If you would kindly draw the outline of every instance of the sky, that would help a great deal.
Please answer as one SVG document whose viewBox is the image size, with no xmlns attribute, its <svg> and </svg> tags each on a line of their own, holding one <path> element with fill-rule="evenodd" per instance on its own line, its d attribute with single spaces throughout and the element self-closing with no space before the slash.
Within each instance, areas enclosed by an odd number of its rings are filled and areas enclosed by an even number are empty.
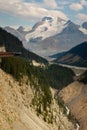
<svg viewBox="0 0 87 130">
<path fill-rule="evenodd" d="M 57 16 L 64 18 L 62 19 L 70 20 L 75 23 L 80 24 L 81 24 L 86 21 L 87 21 L 87 0 L 0 0 L 0 25 L 1 27 L 8 26 L 16 27 L 20 26 L 24 26 L 28 27 L 29 26 L 33 26 L 36 22 L 41 20 L 44 16 L 59 17 Z"/>
</svg>

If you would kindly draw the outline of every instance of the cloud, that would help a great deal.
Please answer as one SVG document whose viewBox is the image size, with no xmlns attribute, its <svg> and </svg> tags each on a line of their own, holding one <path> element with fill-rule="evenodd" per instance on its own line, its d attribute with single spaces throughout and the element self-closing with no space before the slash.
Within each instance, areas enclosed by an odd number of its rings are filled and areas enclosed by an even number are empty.
<svg viewBox="0 0 87 130">
<path fill-rule="evenodd" d="M 70 4 L 69 8 L 70 6 L 70 9 L 77 11 L 81 10 L 85 7 L 83 6 L 87 6 L 87 1 L 85 0 L 80 0 L 80 2 L 78 3 L 74 3 Z"/>
<path fill-rule="evenodd" d="M 76 16 L 77 21 L 75 22 L 79 23 L 82 23 L 86 21 L 87 21 L 87 15 L 85 14 L 80 13 L 77 15 Z"/>
<path fill-rule="evenodd" d="M 49 0 L 51 1 L 47 0 L 44 0 L 43 3 L 44 5 L 45 3 L 45 6 L 49 7 L 53 9 L 59 8 L 58 7 L 58 6 L 55 0 Z"/>
<path fill-rule="evenodd" d="M 59 16 L 65 19 L 67 19 L 67 16 L 63 13 L 61 11 L 53 10 L 53 8 L 57 8 L 57 4 L 56 4 L 55 0 L 50 0 L 52 1 L 48 3 L 46 0 L 43 1 L 43 5 L 41 2 L 39 4 L 34 2 L 24 2 L 21 0 L 8 0 L 10 1 L 6 0 L 2 0 L 0 3 L 0 11 L 6 12 L 16 16 L 19 16 L 23 18 L 37 19 L 35 18 L 39 19 L 45 16 L 50 15 L 48 16 L 52 16 L 56 17 L 54 16 Z M 51 2 L 53 1 L 53 5 L 51 10 L 51 8 L 49 9 L 45 8 L 46 5 L 47 7 L 49 3 L 49 6 L 51 6 Z"/>
<path fill-rule="evenodd" d="M 69 6 L 70 8 L 71 9 L 77 11 L 84 9 L 83 8 L 82 4 L 78 3 L 73 3 Z"/>
<path fill-rule="evenodd" d="M 87 1 L 85 0 L 81 0 L 80 2 L 83 6 L 87 6 Z"/>
</svg>

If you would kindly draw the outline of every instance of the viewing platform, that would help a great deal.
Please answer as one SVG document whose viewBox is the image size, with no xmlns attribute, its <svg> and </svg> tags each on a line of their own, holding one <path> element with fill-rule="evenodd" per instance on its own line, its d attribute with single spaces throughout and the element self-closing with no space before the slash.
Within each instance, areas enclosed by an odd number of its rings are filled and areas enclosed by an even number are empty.
<svg viewBox="0 0 87 130">
<path fill-rule="evenodd" d="M 21 55 L 21 52 L 0 52 L 0 57 L 10 57 L 17 56 Z"/>
</svg>

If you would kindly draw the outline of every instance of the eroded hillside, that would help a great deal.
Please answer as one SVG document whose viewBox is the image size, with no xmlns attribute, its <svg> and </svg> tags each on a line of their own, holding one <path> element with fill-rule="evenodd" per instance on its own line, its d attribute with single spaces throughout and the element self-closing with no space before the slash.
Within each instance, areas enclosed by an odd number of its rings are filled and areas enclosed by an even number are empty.
<svg viewBox="0 0 87 130">
<path fill-rule="evenodd" d="M 80 126 L 80 130 L 87 130 L 87 84 L 82 83 L 77 81 L 74 82 L 63 89 L 59 94 L 59 95 L 64 101 L 69 108 L 71 112 L 74 117 L 75 120 L 77 120 Z"/>
<path fill-rule="evenodd" d="M 27 85 L 23 79 L 23 82 L 21 84 L 17 81 L 10 75 L 5 73 L 4 71 L 0 69 L 0 130 L 37 130 L 35 129 L 42 130 L 59 130 L 57 129 L 64 130 L 74 130 L 75 128 L 75 127 L 72 123 L 68 121 L 68 118 L 64 115 L 62 111 L 56 103 L 56 102 L 53 97 L 54 97 L 55 91 L 51 90 L 52 94 L 53 102 L 52 100 L 51 108 L 54 120 L 53 119 L 53 123 L 48 123 L 43 121 L 42 116 L 37 116 L 35 111 L 36 110 L 31 107 L 31 100 L 33 99 L 34 95 L 34 91 L 30 86 L 28 83 Z"/>
</svg>

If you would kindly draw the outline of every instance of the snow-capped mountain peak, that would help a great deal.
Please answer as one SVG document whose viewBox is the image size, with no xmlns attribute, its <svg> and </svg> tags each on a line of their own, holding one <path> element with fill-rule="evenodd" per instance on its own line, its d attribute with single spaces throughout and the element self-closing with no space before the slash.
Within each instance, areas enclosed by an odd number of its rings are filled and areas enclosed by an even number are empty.
<svg viewBox="0 0 87 130">
<path fill-rule="evenodd" d="M 27 41 L 31 42 L 35 41 L 33 42 L 37 41 L 38 43 L 38 40 L 43 40 L 44 39 L 57 34 L 61 32 L 62 30 L 66 25 L 65 24 L 67 21 L 59 17 L 53 18 L 55 17 L 49 17 L 45 16 L 47 17 L 42 18 L 42 20 L 37 23 L 33 26 L 31 31 L 25 36 Z M 39 38 L 40 36 L 40 39 Z"/>
<path fill-rule="evenodd" d="M 20 32 L 23 32 L 24 31 L 24 27 L 20 26 L 19 27 L 17 30 Z"/>
<path fill-rule="evenodd" d="M 71 48 L 72 47 L 76 46 L 76 45 L 85 41 L 87 41 L 87 31 L 86 27 L 87 23 L 81 25 L 81 26 L 74 23 L 72 21 L 63 19 L 59 17 L 53 17 L 47 16 L 43 18 L 42 19 L 34 25 L 30 30 L 25 30 L 25 27 L 18 27 L 20 28 L 16 30 L 8 27 L 4 28 L 9 32 L 10 32 L 16 36 L 23 42 L 23 46 L 27 49 L 28 49 L 34 52 L 39 55 L 44 57 L 47 56 L 63 51 L 65 51 Z"/>
</svg>

